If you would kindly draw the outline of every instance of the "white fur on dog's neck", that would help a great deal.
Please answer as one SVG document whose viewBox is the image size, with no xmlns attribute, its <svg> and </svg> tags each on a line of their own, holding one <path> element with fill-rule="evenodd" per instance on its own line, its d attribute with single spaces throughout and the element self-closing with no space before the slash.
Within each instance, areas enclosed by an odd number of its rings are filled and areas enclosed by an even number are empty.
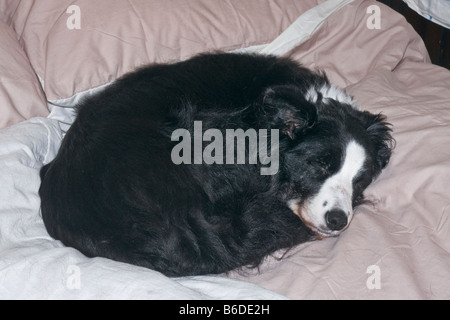
<svg viewBox="0 0 450 320">
<path fill-rule="evenodd" d="M 320 95 L 325 103 L 330 99 L 342 103 L 350 105 L 357 110 L 361 110 L 361 107 L 357 103 L 348 93 L 336 86 L 330 84 L 326 84 L 321 86 L 313 86 L 307 91 L 306 95 L 306 99 L 312 103 L 318 103 Z"/>
</svg>

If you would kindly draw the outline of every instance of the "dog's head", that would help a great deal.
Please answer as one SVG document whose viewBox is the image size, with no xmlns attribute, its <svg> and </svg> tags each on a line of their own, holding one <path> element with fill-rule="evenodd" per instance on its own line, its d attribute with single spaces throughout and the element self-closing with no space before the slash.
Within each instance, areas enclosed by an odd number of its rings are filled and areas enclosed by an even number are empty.
<svg viewBox="0 0 450 320">
<path fill-rule="evenodd" d="M 274 118 L 283 135 L 281 143 L 283 149 L 281 170 L 279 175 L 280 195 L 294 213 L 320 238 L 337 236 L 347 228 L 353 217 L 353 209 L 364 201 L 363 192 L 388 164 L 392 152 L 393 140 L 389 126 L 384 116 L 361 111 L 354 100 L 344 92 L 326 83 L 318 88 L 312 88 L 305 94 L 293 87 L 278 87 L 268 92 L 266 102 L 276 107 L 278 111 Z"/>
</svg>

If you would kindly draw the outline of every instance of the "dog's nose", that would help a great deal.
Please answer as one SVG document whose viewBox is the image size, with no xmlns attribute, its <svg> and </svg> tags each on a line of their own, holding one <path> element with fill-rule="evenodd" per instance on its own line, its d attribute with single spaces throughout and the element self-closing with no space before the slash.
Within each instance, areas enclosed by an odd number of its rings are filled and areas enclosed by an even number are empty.
<svg viewBox="0 0 450 320">
<path fill-rule="evenodd" d="M 326 213 L 326 220 L 327 226 L 330 230 L 335 231 L 340 231 L 344 229 L 347 226 L 348 222 L 348 218 L 345 212 L 341 210 L 337 209 L 330 211 Z"/>
</svg>

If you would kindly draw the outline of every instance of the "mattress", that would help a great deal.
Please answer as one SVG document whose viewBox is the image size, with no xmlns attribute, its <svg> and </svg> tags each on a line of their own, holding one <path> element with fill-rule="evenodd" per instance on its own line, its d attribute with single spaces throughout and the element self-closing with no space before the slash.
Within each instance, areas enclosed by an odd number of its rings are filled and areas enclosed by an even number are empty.
<svg viewBox="0 0 450 320">
<path fill-rule="evenodd" d="M 450 299 L 450 148 L 450 71 L 432 65 L 422 40 L 404 18 L 382 4 L 372 0 L 305 0 L 261 0 L 257 2 L 232 0 L 201 0 L 107 1 L 108 10 L 103 10 L 107 0 L 14 1 L 4 0 L 0 2 L 0 34 L 5 41 L 0 42 L 2 75 L 0 85 L 0 270 L 0 298 L 7 299 Z M 340 237 L 303 244 L 267 257 L 259 269 L 244 269 L 227 274 L 172 279 L 153 271 L 101 258 L 91 259 L 51 238 L 46 231 L 40 215 L 39 169 L 55 157 L 65 132 L 74 120 L 73 106 L 81 99 L 100 90 L 125 73 L 148 63 L 180 61 L 202 52 L 215 50 L 253 52 L 291 57 L 309 68 L 324 70 L 333 83 L 347 90 L 366 111 L 387 114 L 397 144 L 390 165 L 365 193 L 371 203 L 358 207 L 352 225 Z"/>
</svg>

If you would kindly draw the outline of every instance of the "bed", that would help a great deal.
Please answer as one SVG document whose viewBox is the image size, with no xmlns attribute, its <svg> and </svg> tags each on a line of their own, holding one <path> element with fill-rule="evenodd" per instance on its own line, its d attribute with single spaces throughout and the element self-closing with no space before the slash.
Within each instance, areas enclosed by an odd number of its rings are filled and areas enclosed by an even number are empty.
<svg viewBox="0 0 450 320">
<path fill-rule="evenodd" d="M 422 40 L 403 17 L 379 2 L 368 0 L 266 0 L 252 1 L 230 0 L 157 0 L 150 1 L 88 0 L 31 1 L 0 0 L 0 299 L 258 299 L 450 299 L 450 70 L 432 65 Z M 259 269 L 244 269 L 227 274 L 172 279 L 153 271 L 100 258 L 91 259 L 49 237 L 40 216 L 39 169 L 54 158 L 65 132 L 74 120 L 73 106 L 84 97 L 100 90 L 125 73 L 148 63 L 180 61 L 202 52 L 215 50 L 269 54 L 291 57 L 309 68 L 325 70 L 332 82 L 346 89 L 368 111 L 385 114 L 392 125 L 397 145 L 389 166 L 365 193 L 371 202 L 358 208 L 352 226 L 339 237 L 304 244 L 266 258 Z"/>
</svg>

